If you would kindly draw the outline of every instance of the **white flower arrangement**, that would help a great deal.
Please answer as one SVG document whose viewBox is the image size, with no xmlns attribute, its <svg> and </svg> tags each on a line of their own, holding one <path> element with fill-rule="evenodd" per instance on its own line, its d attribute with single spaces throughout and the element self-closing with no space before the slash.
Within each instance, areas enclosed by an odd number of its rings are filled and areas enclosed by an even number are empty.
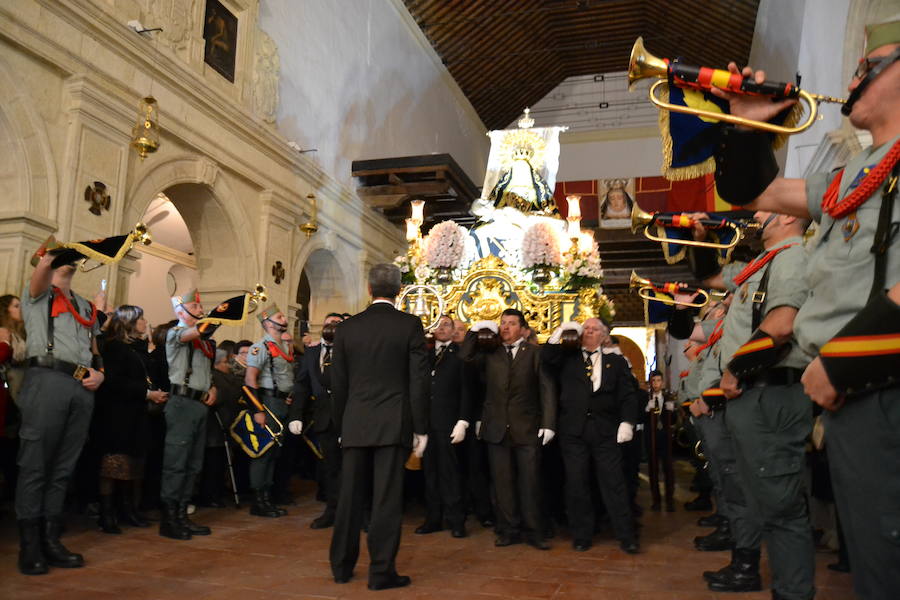
<svg viewBox="0 0 900 600">
<path fill-rule="evenodd" d="M 446 268 L 455 268 L 459 266 L 463 257 L 465 246 L 465 236 L 461 228 L 452 219 L 437 224 L 431 230 L 425 241 L 425 250 L 424 254 L 425 262 L 431 269 Z"/>
<path fill-rule="evenodd" d="M 522 237 L 521 252 L 523 269 L 532 269 L 536 267 L 544 267 L 557 268 L 562 262 L 562 257 L 558 235 L 556 230 L 548 224 L 543 222 L 538 222 L 527 229 Z"/>
<path fill-rule="evenodd" d="M 402 254 L 395 257 L 393 262 L 399 269 L 401 273 L 401 280 L 403 284 L 411 284 L 417 281 L 424 282 L 432 275 L 432 270 L 423 262 L 421 258 L 415 259 L 420 255 L 416 255 L 412 258 L 407 254 Z"/>
<path fill-rule="evenodd" d="M 600 281 L 604 276 L 597 242 L 593 241 L 590 248 L 586 250 L 582 250 L 580 246 L 575 252 L 570 251 L 564 254 L 562 260 L 562 266 L 565 273 L 574 278 L 582 278 Z"/>
</svg>

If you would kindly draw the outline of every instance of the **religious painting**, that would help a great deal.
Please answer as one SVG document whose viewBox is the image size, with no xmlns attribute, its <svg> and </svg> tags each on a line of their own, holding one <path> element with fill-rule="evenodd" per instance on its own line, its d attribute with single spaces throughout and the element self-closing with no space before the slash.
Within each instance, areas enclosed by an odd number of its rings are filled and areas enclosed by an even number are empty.
<svg viewBox="0 0 900 600">
<path fill-rule="evenodd" d="M 599 227 L 609 229 L 629 228 L 631 211 L 634 204 L 635 179 L 606 179 L 598 181 L 599 203 Z"/>
<path fill-rule="evenodd" d="M 237 17 L 224 7 L 219 0 L 207 0 L 205 13 L 203 35 L 205 43 L 204 61 L 229 81 L 234 83 L 237 45 L 237 32 L 238 22 Z"/>
</svg>

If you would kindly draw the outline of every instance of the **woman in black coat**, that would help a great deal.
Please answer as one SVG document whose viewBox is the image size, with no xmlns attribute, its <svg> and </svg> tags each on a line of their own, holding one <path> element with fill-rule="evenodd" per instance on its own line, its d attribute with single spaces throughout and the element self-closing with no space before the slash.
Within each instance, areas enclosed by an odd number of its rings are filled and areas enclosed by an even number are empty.
<svg viewBox="0 0 900 600">
<path fill-rule="evenodd" d="M 115 310 L 108 323 L 101 348 L 104 363 L 105 379 L 95 396 L 94 432 L 93 437 L 101 457 L 100 470 L 100 526 L 105 533 L 120 533 L 113 495 L 118 484 L 120 491 L 122 517 L 124 521 L 134 526 L 145 527 L 149 525 L 135 510 L 135 500 L 142 477 L 149 436 L 148 402 L 159 403 L 167 399 L 167 392 L 152 389 L 148 372 L 149 364 L 148 343 L 146 337 L 147 325 L 141 308 L 124 304 Z"/>
</svg>

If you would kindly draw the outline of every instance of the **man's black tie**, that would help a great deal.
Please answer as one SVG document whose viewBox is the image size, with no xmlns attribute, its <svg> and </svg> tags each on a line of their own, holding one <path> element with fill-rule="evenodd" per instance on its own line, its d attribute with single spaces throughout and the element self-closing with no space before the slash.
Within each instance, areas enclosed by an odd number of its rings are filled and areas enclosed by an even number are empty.
<svg viewBox="0 0 900 600">
<path fill-rule="evenodd" d="M 584 356 L 584 361 L 586 374 L 589 380 L 591 379 L 593 372 L 593 367 L 592 356 L 597 353 L 597 350 L 591 351 L 583 350 Z"/>
<path fill-rule="evenodd" d="M 331 386 L 330 373 L 332 361 L 332 346 L 326 346 L 322 364 L 322 377 L 323 383 L 328 390 L 330 391 Z"/>
<path fill-rule="evenodd" d="M 447 349 L 447 345 L 442 345 L 437 351 L 435 359 L 435 365 L 439 364 L 443 357 Z"/>
<path fill-rule="evenodd" d="M 513 351 L 514 345 L 507 345 L 505 346 L 508 360 L 509 363 L 512 363 L 514 358 L 513 353 Z"/>
</svg>

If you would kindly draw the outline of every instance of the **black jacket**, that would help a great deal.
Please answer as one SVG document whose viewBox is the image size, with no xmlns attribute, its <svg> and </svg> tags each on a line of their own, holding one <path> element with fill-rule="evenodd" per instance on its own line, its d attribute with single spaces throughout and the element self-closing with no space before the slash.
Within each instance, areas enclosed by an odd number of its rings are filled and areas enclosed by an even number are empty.
<svg viewBox="0 0 900 600">
<path fill-rule="evenodd" d="M 592 381 L 588 378 L 581 349 L 569 349 L 560 345 L 548 344 L 542 347 L 542 359 L 547 370 L 553 374 L 559 389 L 559 434 L 581 436 L 589 415 L 597 420 L 602 432 L 615 435 L 620 422 L 627 421 L 633 425 L 638 422 L 637 401 L 627 363 L 621 356 L 614 354 L 601 354 L 599 366 L 602 370 L 601 382 L 597 391 L 592 390 Z"/>
<path fill-rule="evenodd" d="M 332 398 L 325 384 L 320 366 L 321 344 L 317 344 L 307 348 L 295 369 L 295 375 L 293 396 L 294 400 L 290 408 L 288 421 L 299 420 L 304 423 L 304 430 L 319 432 L 336 427 Z M 334 359 L 332 355 L 332 365 Z"/>
<path fill-rule="evenodd" d="M 389 304 L 380 302 L 371 305 L 364 311 L 339 324 L 336 329 L 331 374 L 334 414 L 343 448 L 397 445 L 411 446 L 413 433 L 423 434 L 427 433 L 430 374 L 422 324 L 417 317 L 397 310 Z"/>
<path fill-rule="evenodd" d="M 435 350 L 430 351 L 430 362 L 432 366 L 431 391 L 429 409 L 429 429 L 435 431 L 449 433 L 459 419 L 473 424 L 471 384 L 466 372 L 466 364 L 459 358 L 459 346 L 455 343 L 451 342 L 441 356 L 440 361 L 436 361 L 437 355 Z"/>
<path fill-rule="evenodd" d="M 477 350 L 477 332 L 469 331 L 463 342 L 460 354 L 462 359 L 477 364 L 484 384 L 484 399 L 481 418 L 481 438 L 490 443 L 501 443 L 508 432 L 511 442 L 516 445 L 535 445 L 539 443 L 538 428 L 556 430 L 556 392 L 551 378 L 541 366 L 540 349 L 525 342 L 521 343 L 511 366 L 503 346 L 486 353 Z"/>
<path fill-rule="evenodd" d="M 149 357 L 146 341 L 137 340 L 128 344 L 117 340 L 104 340 L 101 349 L 104 365 L 104 380 L 96 393 L 91 437 L 102 454 L 125 454 L 140 458 L 145 454 L 149 441 L 149 422 L 147 397 Z"/>
</svg>

